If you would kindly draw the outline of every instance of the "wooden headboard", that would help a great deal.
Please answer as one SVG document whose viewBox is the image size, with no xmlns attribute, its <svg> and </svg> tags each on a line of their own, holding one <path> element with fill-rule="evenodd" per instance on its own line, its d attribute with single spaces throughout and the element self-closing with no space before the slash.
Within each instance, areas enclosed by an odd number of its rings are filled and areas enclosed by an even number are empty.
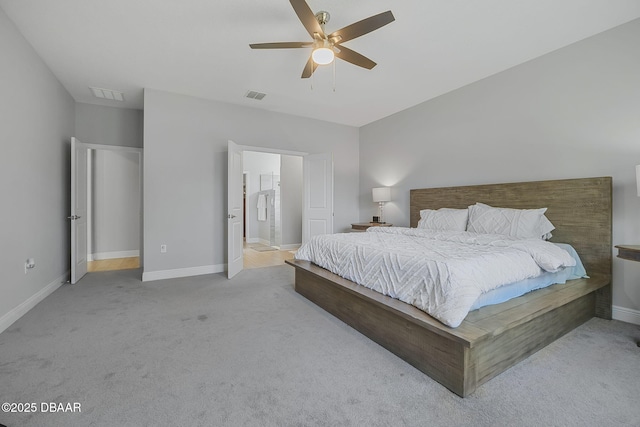
<svg viewBox="0 0 640 427">
<path fill-rule="evenodd" d="M 599 273 L 611 276 L 612 232 L 612 177 L 590 178 L 481 185 L 439 188 L 415 189 L 410 191 L 410 219 L 411 227 L 416 227 L 420 217 L 420 209 L 465 208 L 477 202 L 483 203 L 496 207 L 527 209 L 547 207 L 546 217 L 556 226 L 551 241 L 567 243 L 573 246 L 581 257 L 588 274 Z"/>
</svg>

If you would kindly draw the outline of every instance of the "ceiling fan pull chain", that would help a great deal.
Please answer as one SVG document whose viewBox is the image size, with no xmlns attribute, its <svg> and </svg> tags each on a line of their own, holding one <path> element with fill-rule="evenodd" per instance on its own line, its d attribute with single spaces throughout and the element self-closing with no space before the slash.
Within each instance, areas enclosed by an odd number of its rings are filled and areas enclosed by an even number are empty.
<svg viewBox="0 0 640 427">
<path fill-rule="evenodd" d="M 333 64 L 333 92 L 337 91 L 336 90 L 336 62 L 334 59 L 332 66 Z"/>
</svg>

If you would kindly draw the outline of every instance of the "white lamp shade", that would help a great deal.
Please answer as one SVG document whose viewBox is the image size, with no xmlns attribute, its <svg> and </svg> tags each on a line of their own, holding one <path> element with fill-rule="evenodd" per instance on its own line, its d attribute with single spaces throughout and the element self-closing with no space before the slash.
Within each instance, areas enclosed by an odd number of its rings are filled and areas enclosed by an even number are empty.
<svg viewBox="0 0 640 427">
<path fill-rule="evenodd" d="M 640 196 L 640 165 L 637 165 L 636 168 L 637 189 L 637 194 L 639 198 Z"/>
<path fill-rule="evenodd" d="M 387 202 L 391 200 L 391 188 L 389 187 L 382 187 L 378 188 L 373 188 L 372 190 L 373 202 Z"/>
</svg>

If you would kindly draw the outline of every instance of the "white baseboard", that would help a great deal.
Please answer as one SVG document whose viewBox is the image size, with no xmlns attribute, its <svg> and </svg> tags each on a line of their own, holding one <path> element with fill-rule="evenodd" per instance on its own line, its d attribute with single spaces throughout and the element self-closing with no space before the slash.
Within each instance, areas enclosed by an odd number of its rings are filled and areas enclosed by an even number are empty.
<svg viewBox="0 0 640 427">
<path fill-rule="evenodd" d="M 0 318 L 0 334 L 30 310 L 61 286 L 61 285 L 69 280 L 69 271 L 68 271 L 50 283 L 38 292 L 16 307 Z"/>
<path fill-rule="evenodd" d="M 297 244 L 292 244 L 280 245 L 280 250 L 297 250 L 302 245 L 299 243 Z"/>
<path fill-rule="evenodd" d="M 226 269 L 226 264 L 222 264 L 218 265 L 211 265 L 195 267 L 166 270 L 147 272 L 143 272 L 142 279 L 143 282 L 148 281 L 168 279 L 201 275 L 224 272 Z"/>
<path fill-rule="evenodd" d="M 626 308 L 617 306 L 612 306 L 612 318 L 615 320 L 619 320 L 624 322 L 633 324 L 640 325 L 640 311 Z"/>
<path fill-rule="evenodd" d="M 246 238 L 246 243 L 259 243 L 259 240 L 261 239 L 255 238 Z"/>
<path fill-rule="evenodd" d="M 266 246 L 271 246 L 270 241 L 265 239 L 259 238 L 257 243 L 259 243 Z"/>
<path fill-rule="evenodd" d="M 141 251 L 137 250 L 131 250 L 129 251 L 122 251 L 106 252 L 91 254 L 88 255 L 88 261 L 103 260 L 109 259 L 124 258 L 135 257 L 139 257 Z"/>
</svg>

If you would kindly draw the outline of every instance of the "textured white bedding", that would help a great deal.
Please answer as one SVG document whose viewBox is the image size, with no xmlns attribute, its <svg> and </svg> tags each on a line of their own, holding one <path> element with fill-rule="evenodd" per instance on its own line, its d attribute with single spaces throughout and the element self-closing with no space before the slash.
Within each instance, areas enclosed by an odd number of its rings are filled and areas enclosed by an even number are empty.
<svg viewBox="0 0 640 427">
<path fill-rule="evenodd" d="M 483 293 L 503 285 L 540 275 L 544 271 L 555 272 L 562 268 L 575 265 L 575 261 L 568 252 L 551 243 L 538 239 L 524 239 L 502 235 L 480 234 L 463 231 L 437 231 L 396 227 L 372 227 L 365 233 L 348 233 L 316 236 L 298 250 L 294 258 L 310 261 L 349 280 L 417 307 L 451 327 L 459 326 L 478 297 Z"/>
</svg>

